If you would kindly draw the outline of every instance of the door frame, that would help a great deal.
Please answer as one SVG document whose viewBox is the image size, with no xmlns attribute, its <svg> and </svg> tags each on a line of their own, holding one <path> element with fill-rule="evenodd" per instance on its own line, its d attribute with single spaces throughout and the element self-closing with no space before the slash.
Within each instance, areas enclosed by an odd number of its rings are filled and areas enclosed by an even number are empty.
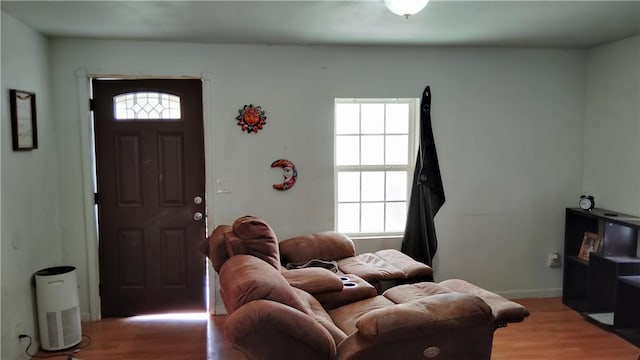
<svg viewBox="0 0 640 360">
<path fill-rule="evenodd" d="M 207 194 L 214 194 L 213 184 L 215 184 L 213 173 L 211 167 L 207 166 L 207 154 L 213 154 L 213 143 L 206 140 L 213 138 L 213 133 L 211 103 L 211 81 L 207 73 L 203 72 L 198 76 L 171 76 L 133 75 L 118 75 L 87 71 L 87 69 L 79 69 L 75 71 L 78 107 L 78 124 L 81 149 L 81 167 L 84 221 L 83 222 L 84 237 L 86 241 L 86 257 L 87 279 L 89 307 L 88 312 L 81 312 L 82 321 L 94 321 L 102 319 L 99 289 L 99 259 L 98 226 L 95 211 L 95 161 L 93 120 L 89 106 L 91 79 L 96 78 L 133 79 L 202 79 L 204 148 L 205 154 L 205 211 L 207 215 L 206 231 L 214 227 L 212 214 L 213 206 L 213 199 Z M 216 314 L 215 277 L 208 259 L 206 275 L 208 279 L 206 292 L 208 300 L 207 308 L 210 314 Z"/>
</svg>

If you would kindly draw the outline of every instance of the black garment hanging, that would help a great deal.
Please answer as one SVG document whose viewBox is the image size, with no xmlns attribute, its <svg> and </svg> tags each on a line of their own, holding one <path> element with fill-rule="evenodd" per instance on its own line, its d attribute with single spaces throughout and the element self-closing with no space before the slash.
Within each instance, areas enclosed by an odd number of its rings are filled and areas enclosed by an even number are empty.
<svg viewBox="0 0 640 360">
<path fill-rule="evenodd" d="M 407 216 L 407 220 L 401 248 L 402 252 L 421 262 L 431 266 L 437 249 L 437 242 L 434 221 L 434 217 L 445 201 L 445 196 L 436 151 L 431 122 L 430 108 L 431 104 L 431 96 L 430 87 L 426 86 L 421 98 L 420 113 L 420 140 Z"/>
</svg>

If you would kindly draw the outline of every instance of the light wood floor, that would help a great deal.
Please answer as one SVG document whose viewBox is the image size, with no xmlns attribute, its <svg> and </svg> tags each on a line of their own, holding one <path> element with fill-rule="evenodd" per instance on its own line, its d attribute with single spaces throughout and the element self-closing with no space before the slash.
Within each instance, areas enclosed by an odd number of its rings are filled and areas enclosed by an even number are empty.
<svg viewBox="0 0 640 360">
<path fill-rule="evenodd" d="M 559 297 L 545 299 L 529 299 L 515 300 L 525 305 L 532 314 L 523 323 L 513 324 L 497 330 L 494 339 L 492 360 L 585 360 L 604 360 L 608 359 L 623 360 L 639 360 L 640 349 L 621 338 L 594 325 L 585 320 L 577 313 L 561 304 Z M 86 322 L 82 324 L 83 333 L 91 336 L 91 343 L 85 348 L 72 355 L 76 359 L 88 360 L 113 359 L 139 360 L 146 359 L 173 359 L 244 360 L 244 356 L 235 350 L 223 339 L 222 330 L 226 316 L 214 316 L 207 320 L 206 316 L 200 319 L 175 321 L 163 320 L 144 321 L 131 319 L 107 319 L 96 322 Z M 41 351 L 39 355 L 50 354 Z"/>
</svg>

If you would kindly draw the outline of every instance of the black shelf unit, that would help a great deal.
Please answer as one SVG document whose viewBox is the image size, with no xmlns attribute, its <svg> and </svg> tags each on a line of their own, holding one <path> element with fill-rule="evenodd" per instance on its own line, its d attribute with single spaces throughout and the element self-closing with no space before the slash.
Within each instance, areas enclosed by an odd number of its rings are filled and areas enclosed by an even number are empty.
<svg viewBox="0 0 640 360">
<path fill-rule="evenodd" d="M 638 247 L 638 235 L 640 231 L 640 217 L 603 209 L 594 209 L 590 211 L 574 208 L 567 208 L 565 223 L 564 265 L 563 280 L 563 303 L 582 314 L 595 323 L 616 332 L 639 347 L 638 342 L 623 334 L 640 332 L 640 318 L 636 321 L 621 321 L 620 313 L 635 313 L 639 310 L 630 307 L 640 303 L 640 289 L 633 288 L 640 277 L 640 259 L 637 255 Z M 597 252 L 590 254 L 589 262 L 577 257 L 585 232 L 598 233 L 602 239 Z M 620 283 L 625 287 L 619 291 Z"/>
</svg>

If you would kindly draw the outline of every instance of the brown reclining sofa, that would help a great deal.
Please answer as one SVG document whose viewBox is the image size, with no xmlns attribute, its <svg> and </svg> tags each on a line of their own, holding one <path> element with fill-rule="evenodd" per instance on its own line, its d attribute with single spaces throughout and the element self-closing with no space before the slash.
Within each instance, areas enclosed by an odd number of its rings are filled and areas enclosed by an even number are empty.
<svg viewBox="0 0 640 360">
<path fill-rule="evenodd" d="M 359 276 L 340 271 L 336 273 L 321 267 L 310 267 L 288 270 L 282 266 L 278 241 L 270 226 L 259 217 L 245 216 L 236 220 L 233 225 L 219 225 L 206 240 L 203 250 L 219 275 L 220 293 L 228 314 L 225 324 L 225 337 L 249 359 L 453 359 L 490 360 L 494 330 L 510 322 L 521 322 L 529 313 L 523 306 L 461 280 L 448 280 L 438 283 L 425 281 L 391 287 L 379 295 L 375 287 Z M 336 232 L 337 244 L 344 244 L 345 236 Z M 353 263 L 353 259 L 345 259 L 342 263 Z M 364 267 L 375 266 L 375 260 Z"/>
</svg>

